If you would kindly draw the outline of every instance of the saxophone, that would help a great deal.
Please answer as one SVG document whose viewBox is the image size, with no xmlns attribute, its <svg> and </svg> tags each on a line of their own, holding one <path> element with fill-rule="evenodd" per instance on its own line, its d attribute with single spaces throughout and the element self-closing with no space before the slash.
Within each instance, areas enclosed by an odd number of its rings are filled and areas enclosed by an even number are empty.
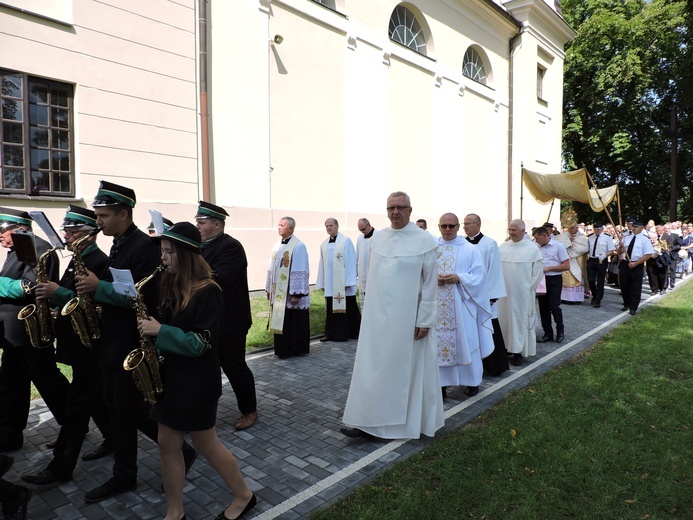
<svg viewBox="0 0 693 520">
<path fill-rule="evenodd" d="M 100 308 L 94 303 L 94 298 L 92 294 L 85 294 L 73 298 L 64 305 L 61 311 L 62 316 L 69 316 L 74 331 L 79 337 L 81 342 L 84 346 L 89 348 L 93 347 L 92 342 L 100 339 L 100 326 L 99 322 Z M 98 227 L 88 234 L 74 241 L 72 245 L 74 269 L 75 275 L 83 276 L 87 274 L 87 269 L 83 261 L 80 247 L 82 243 L 99 233 L 102 229 Z"/>
<path fill-rule="evenodd" d="M 23 321 L 31 343 L 35 348 L 40 349 L 48 347 L 52 345 L 55 339 L 51 318 L 51 313 L 49 305 L 49 300 L 46 298 L 36 299 L 36 304 L 31 304 L 26 306 L 21 309 L 17 316 L 19 320 Z M 36 284 L 49 282 L 46 271 L 46 263 L 49 256 L 57 248 L 52 248 L 41 254 L 37 261 L 36 274 Z M 25 284 L 24 289 L 27 294 L 31 293 L 31 288 Z"/>
<path fill-rule="evenodd" d="M 131 372 L 136 387 L 143 392 L 145 399 L 151 404 L 157 404 L 156 396 L 163 392 L 163 384 L 160 371 L 160 365 L 164 361 L 158 355 L 152 338 L 140 333 L 140 347 L 133 350 L 128 354 L 123 362 L 123 369 Z M 148 319 L 149 315 L 141 291 L 143 286 L 166 268 L 159 265 L 153 273 L 139 281 L 135 286 L 137 295 L 132 300 L 132 305 L 136 313 L 138 321 Z"/>
</svg>

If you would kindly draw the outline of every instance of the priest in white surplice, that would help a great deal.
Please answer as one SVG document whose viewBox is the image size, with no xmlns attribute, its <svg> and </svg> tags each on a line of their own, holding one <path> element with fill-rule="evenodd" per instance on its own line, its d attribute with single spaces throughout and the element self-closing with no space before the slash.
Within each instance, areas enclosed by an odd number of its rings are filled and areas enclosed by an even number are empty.
<svg viewBox="0 0 693 520">
<path fill-rule="evenodd" d="M 362 217 L 358 222 L 358 228 L 361 233 L 358 238 L 356 247 L 357 263 L 357 271 L 359 294 L 359 302 L 362 313 L 365 303 L 365 298 L 367 287 L 368 264 L 370 255 L 370 240 L 377 231 L 371 225 L 368 219 Z"/>
<path fill-rule="evenodd" d="M 405 192 L 394 192 L 387 199 L 387 213 L 392 225 L 378 232 L 371 240 L 369 275 L 368 305 L 365 309 L 352 377 L 343 420 L 348 427 L 339 430 L 348 437 L 375 437 L 404 439 L 419 438 L 421 434 L 432 436 L 445 424 L 436 352 L 437 290 L 437 243 L 429 234 L 422 232 L 410 219 L 412 210 L 409 197 Z"/>
<path fill-rule="evenodd" d="M 483 374 L 482 359 L 492 353 L 494 348 L 493 342 L 490 304 L 486 287 L 486 270 L 481 256 L 478 250 L 464 239 L 456 235 L 460 226 L 458 217 L 451 213 L 446 213 L 439 219 L 439 228 L 441 236 L 438 240 L 438 321 L 437 325 L 438 345 L 438 363 L 443 397 L 446 397 L 447 386 L 467 386 L 466 395 L 471 396 L 478 394 Z"/>
<path fill-rule="evenodd" d="M 323 290 L 325 298 L 325 336 L 319 341 L 345 341 L 358 338 L 361 318 L 356 299 L 357 274 L 356 263 L 356 253 L 352 241 L 344 235 L 338 232 L 339 225 L 336 219 L 328 218 L 325 222 L 326 231 L 330 237 L 321 244 L 319 268 L 315 286 Z"/>
<path fill-rule="evenodd" d="M 536 307 L 535 300 L 535 291 L 543 276 L 543 266 L 542 257 L 535 243 L 524 239 L 525 235 L 525 224 L 522 220 L 516 219 L 509 224 L 508 231 L 510 239 L 499 246 L 501 263 L 506 287 L 507 297 L 499 299 L 499 320 L 507 351 L 513 355 L 512 365 L 519 366 L 522 362 L 522 357 L 532 356 L 536 355 L 535 314 Z"/>
<path fill-rule="evenodd" d="M 509 369 L 506 349 L 498 318 L 498 300 L 506 295 L 506 291 L 500 259 L 499 247 L 495 240 L 481 233 L 481 219 L 479 215 L 472 213 L 465 216 L 463 223 L 464 231 L 467 235 L 466 240 L 477 248 L 483 259 L 487 274 L 486 283 L 491 306 L 493 332 L 494 350 L 491 354 L 483 359 L 483 369 L 492 376 L 498 376 Z"/>
<path fill-rule="evenodd" d="M 282 239 L 274 246 L 267 274 L 266 285 L 267 297 L 271 304 L 270 330 L 274 335 L 274 353 L 281 359 L 309 354 L 310 334 L 309 310 L 310 306 L 309 270 L 309 259 L 306 247 L 294 234 L 295 220 L 291 217 L 282 217 L 278 225 L 278 232 Z"/>
</svg>

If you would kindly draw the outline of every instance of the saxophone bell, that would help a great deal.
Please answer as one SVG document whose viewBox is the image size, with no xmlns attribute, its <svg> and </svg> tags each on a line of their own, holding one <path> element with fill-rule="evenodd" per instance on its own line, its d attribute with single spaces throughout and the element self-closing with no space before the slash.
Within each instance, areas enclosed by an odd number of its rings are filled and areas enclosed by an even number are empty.
<svg viewBox="0 0 693 520">
<path fill-rule="evenodd" d="M 35 304 L 31 304 L 22 308 L 18 314 L 17 318 L 21 321 L 23 321 L 32 346 L 38 349 L 42 349 L 52 345 L 52 336 L 46 342 L 42 337 L 38 314 L 37 315 L 38 309 Z"/>
</svg>

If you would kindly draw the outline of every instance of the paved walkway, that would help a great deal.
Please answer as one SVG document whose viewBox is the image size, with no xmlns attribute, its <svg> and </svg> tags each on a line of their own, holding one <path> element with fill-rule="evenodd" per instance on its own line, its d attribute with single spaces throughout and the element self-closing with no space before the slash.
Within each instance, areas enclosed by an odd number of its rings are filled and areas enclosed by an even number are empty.
<svg viewBox="0 0 693 520">
<path fill-rule="evenodd" d="M 247 518 L 270 519 L 276 518 L 289 519 L 302 518 L 367 482 L 385 468 L 418 452 L 431 442 L 428 438 L 412 441 L 368 441 L 347 439 L 339 433 L 353 364 L 356 341 L 344 343 L 312 343 L 310 356 L 280 361 L 270 352 L 254 353 L 247 359 L 256 379 L 260 417 L 255 426 L 243 432 L 236 432 L 232 427 L 239 414 L 231 388 L 225 379 L 217 427 L 222 440 L 236 456 L 249 485 L 258 497 L 258 506 Z M 588 305 L 562 305 L 566 327 L 564 343 L 538 344 L 538 355 L 499 377 L 485 377 L 480 394 L 471 398 L 465 396 L 462 388 L 450 388 L 445 402 L 446 424 L 439 436 L 459 428 L 503 399 L 507 395 L 528 385 L 533 379 L 564 362 L 589 346 L 617 325 L 632 317 L 620 310 L 622 304 L 618 290 L 609 285 L 601 308 L 595 309 Z M 164 518 L 165 502 L 160 487 L 158 448 L 142 436 L 139 454 L 139 485 L 137 490 L 96 504 L 86 504 L 83 499 L 84 492 L 107 480 L 111 473 L 112 458 L 78 463 L 72 482 L 35 489 L 29 511 L 30 519 L 147 519 Z M 200 457 L 190 472 L 184 491 L 187 519 L 194 520 L 214 518 L 233 498 L 213 470 Z M 33 402 L 24 448 L 14 453 L 15 465 L 5 478 L 11 481 L 19 480 L 18 474 L 45 467 L 51 456 L 44 443 L 57 437 L 57 425 L 41 399 Z M 84 450 L 94 448 L 102 439 L 93 428 L 85 440 Z M 643 306 L 658 299 L 644 297 Z"/>
</svg>

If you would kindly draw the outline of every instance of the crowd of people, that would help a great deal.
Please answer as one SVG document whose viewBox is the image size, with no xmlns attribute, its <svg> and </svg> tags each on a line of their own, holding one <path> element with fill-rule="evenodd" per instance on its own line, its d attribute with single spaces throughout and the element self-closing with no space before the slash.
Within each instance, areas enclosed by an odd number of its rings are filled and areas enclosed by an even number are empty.
<svg viewBox="0 0 693 520">
<path fill-rule="evenodd" d="M 245 360 L 245 341 L 251 322 L 245 250 L 239 241 L 225 233 L 226 210 L 201 200 L 193 223 L 163 220 L 163 232 L 142 233 L 133 222 L 134 190 L 102 180 L 91 209 L 69 205 L 61 227 L 65 245 L 74 255 L 59 279 L 57 255 L 49 243 L 32 234 L 33 216 L 25 211 L 0 207 L 0 244 L 9 250 L 0 275 L 0 318 L 4 331 L 0 369 L 0 453 L 22 448 L 29 410 L 29 388 L 33 381 L 60 427 L 49 464 L 20 476 L 29 484 L 44 485 L 71 480 L 92 418 L 104 438 L 100 446 L 80 456 L 85 461 L 113 455 L 112 478 L 84 494 L 85 502 L 97 502 L 136 488 L 138 430 L 158 444 L 168 520 L 185 518 L 183 495 L 184 479 L 200 452 L 234 494 L 230 505 L 218 515 L 219 520 L 240 518 L 257 504 L 231 452 L 218 441 L 216 425 L 222 370 L 231 382 L 240 414 L 234 425 L 238 431 L 252 427 L 258 419 L 254 377 Z M 485 373 L 496 377 L 536 353 L 536 343 L 562 342 L 567 337 L 560 304 L 589 302 L 600 308 L 607 282 L 620 286 L 624 310 L 636 314 L 646 272 L 652 294 L 663 294 L 692 270 L 688 251 L 693 244 L 693 224 L 671 223 L 657 225 L 629 217 L 623 229 L 599 222 L 584 226 L 571 209 L 561 217 L 562 233 L 550 223 L 528 230 L 520 218 L 509 222 L 507 238 L 501 245 L 481 232 L 482 218 L 473 212 L 462 219 L 450 211 L 439 218 L 437 237 L 428 232 L 426 220 L 411 221 L 412 203 L 406 192 L 392 192 L 386 202 L 390 226 L 376 231 L 366 218 L 359 219 L 357 246 L 341 232 L 335 217 L 324 221 L 327 237 L 320 247 L 316 286 L 325 297 L 325 342 L 359 341 L 341 431 L 348 438 L 408 439 L 434 435 L 444 424 L 443 403 L 449 387 L 465 387 L 466 396 L 477 395 Z M 310 354 L 310 273 L 308 250 L 295 234 L 296 221 L 289 215 L 278 220 L 279 240 L 272 249 L 265 289 L 271 308 L 269 326 L 274 338 L 274 354 L 280 359 Z M 31 490 L 1 480 L 0 497 L 5 517 L 25 518 Z M 99 232 L 114 239 L 108 256 L 95 243 Z M 73 366 L 71 383 L 57 368 L 57 361 Z M 34 257 L 17 245 L 31 235 Z M 11 457 L 1 456 L 2 474 L 12 465 Z M 122 281 L 123 271 L 129 271 L 133 285 Z"/>
</svg>

